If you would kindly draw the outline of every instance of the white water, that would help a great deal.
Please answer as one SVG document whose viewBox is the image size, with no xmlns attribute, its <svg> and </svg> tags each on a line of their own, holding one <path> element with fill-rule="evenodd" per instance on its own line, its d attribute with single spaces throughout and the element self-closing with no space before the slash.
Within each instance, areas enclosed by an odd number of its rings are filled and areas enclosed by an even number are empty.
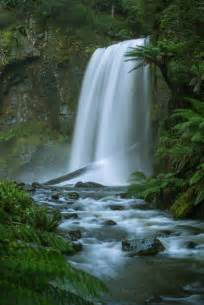
<svg viewBox="0 0 204 305">
<path fill-rule="evenodd" d="M 140 170 L 147 174 L 151 171 L 150 152 L 150 121 L 149 116 L 150 112 L 151 86 L 149 67 L 142 67 L 130 73 L 130 72 L 139 62 L 127 61 L 125 55 L 131 48 L 145 44 L 145 39 L 139 39 L 122 42 L 103 49 L 97 49 L 93 55 L 87 68 L 84 79 L 80 99 L 71 154 L 70 167 L 70 171 L 76 170 L 82 167 L 95 162 L 97 166 L 80 180 L 84 181 L 89 180 L 103 183 L 107 185 L 121 185 L 127 183 L 133 170 Z"/>
</svg>

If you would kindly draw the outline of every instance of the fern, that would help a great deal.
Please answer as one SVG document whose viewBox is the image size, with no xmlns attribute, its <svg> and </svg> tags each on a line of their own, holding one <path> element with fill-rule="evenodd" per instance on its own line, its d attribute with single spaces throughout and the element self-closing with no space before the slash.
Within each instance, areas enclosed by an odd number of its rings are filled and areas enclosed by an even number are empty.
<svg viewBox="0 0 204 305">
<path fill-rule="evenodd" d="M 204 185 L 204 127 L 204 103 L 201 101 L 193 99 L 187 99 L 190 103 L 192 108 L 182 109 L 176 110 L 171 117 L 171 123 L 173 128 L 167 132 L 160 138 L 160 141 L 156 155 L 158 162 L 162 162 L 165 164 L 165 168 L 162 173 L 152 177 L 146 177 L 142 174 L 135 173 L 133 176 L 132 185 L 129 190 L 130 193 L 138 197 L 138 196 L 149 201 L 164 199 L 165 192 L 170 193 L 172 198 L 180 194 L 184 194 L 188 190 L 191 195 L 190 198 L 195 207 L 204 202 L 204 195 L 203 191 Z"/>
<path fill-rule="evenodd" d="M 73 253 L 73 246 L 57 233 L 57 228 L 60 218 L 58 214 L 50 214 L 47 210 L 36 205 L 27 194 L 17 188 L 16 183 L 4 182 L 0 182 L 0 216 L 1 220 L 0 229 L 0 267 L 1 271 L 0 280 L 0 304 L 5 305 L 31 305 L 59 305 L 92 305 L 99 296 L 106 291 L 105 286 L 96 278 L 82 271 L 77 270 L 68 263 L 63 255 Z"/>
</svg>

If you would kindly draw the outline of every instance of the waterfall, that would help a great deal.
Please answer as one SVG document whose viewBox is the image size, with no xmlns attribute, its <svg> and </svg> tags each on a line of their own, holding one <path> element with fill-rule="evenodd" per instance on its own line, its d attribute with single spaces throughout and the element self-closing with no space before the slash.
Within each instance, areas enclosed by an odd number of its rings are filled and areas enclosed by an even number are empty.
<svg viewBox="0 0 204 305">
<path fill-rule="evenodd" d="M 150 72 L 148 66 L 141 67 L 131 72 L 137 63 L 133 61 L 126 61 L 125 54 L 134 47 L 145 45 L 145 39 L 136 39 L 122 42 L 103 49 L 97 49 L 91 58 L 86 71 L 82 87 L 78 110 L 69 166 L 70 172 L 87 165 L 92 164 L 90 171 L 79 180 L 84 181 L 94 181 L 103 183 L 107 185 L 118 185 L 127 184 L 131 174 L 134 171 L 142 171 L 148 175 L 151 170 L 150 145 L 151 140 L 150 133 L 150 117 L 151 87 Z"/>
</svg>

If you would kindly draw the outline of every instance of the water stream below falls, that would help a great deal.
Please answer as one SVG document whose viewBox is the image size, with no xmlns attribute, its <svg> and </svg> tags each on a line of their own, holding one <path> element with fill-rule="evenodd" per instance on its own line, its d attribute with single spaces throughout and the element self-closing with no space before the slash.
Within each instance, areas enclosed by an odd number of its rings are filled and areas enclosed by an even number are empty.
<svg viewBox="0 0 204 305">
<path fill-rule="evenodd" d="M 167 213 L 157 210 L 151 210 L 143 201 L 134 199 L 122 199 L 120 194 L 125 191 L 125 187 L 108 187 L 96 189 L 77 188 L 69 186 L 62 188 L 55 188 L 37 189 L 34 194 L 34 199 L 42 204 L 54 209 L 58 209 L 64 218 L 59 228 L 66 233 L 78 230 L 82 233 L 78 238 L 83 247 L 83 251 L 71 258 L 72 263 L 77 267 L 88 271 L 102 279 L 107 284 L 111 294 L 105 301 L 105 305 L 141 305 L 145 304 L 158 305 L 180 305 L 187 304 L 204 305 L 204 222 L 191 220 L 179 221 L 173 220 Z M 126 252 L 122 251 L 122 240 L 129 239 L 147 238 L 156 234 L 165 246 L 165 251 L 156 256 L 142 257 L 129 257 Z M 69 198 L 69 193 L 75 191 L 80 197 L 74 200 Z M 52 195 L 57 192 L 60 198 L 54 200 Z M 111 226 L 106 222 L 110 220 L 116 224 Z"/>
</svg>

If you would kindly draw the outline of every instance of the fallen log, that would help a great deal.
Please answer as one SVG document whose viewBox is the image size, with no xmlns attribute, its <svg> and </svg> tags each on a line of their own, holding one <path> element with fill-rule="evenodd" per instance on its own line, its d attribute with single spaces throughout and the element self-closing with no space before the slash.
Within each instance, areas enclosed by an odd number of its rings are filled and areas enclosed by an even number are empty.
<svg viewBox="0 0 204 305">
<path fill-rule="evenodd" d="M 91 163 L 79 169 L 69 173 L 65 175 L 48 181 L 42 184 L 45 185 L 52 185 L 59 184 L 63 182 L 71 180 L 80 176 L 86 173 L 87 171 L 97 169 L 95 168 L 103 166 L 104 162 L 109 159 L 110 161 L 111 157 L 95 162 Z M 132 145 L 126 150 L 122 150 L 111 155 L 115 158 L 117 157 L 115 156 L 119 156 L 125 153 L 128 153 L 137 149 L 138 145 L 138 143 Z"/>
<path fill-rule="evenodd" d="M 47 181 L 44 183 L 42 184 L 47 185 L 52 185 L 59 184 L 63 182 L 71 180 L 80 176 L 83 174 L 87 173 L 86 172 L 96 166 L 93 164 L 88 164 L 88 165 L 81 168 L 75 171 L 71 172 L 67 174 L 51 180 Z"/>
</svg>

